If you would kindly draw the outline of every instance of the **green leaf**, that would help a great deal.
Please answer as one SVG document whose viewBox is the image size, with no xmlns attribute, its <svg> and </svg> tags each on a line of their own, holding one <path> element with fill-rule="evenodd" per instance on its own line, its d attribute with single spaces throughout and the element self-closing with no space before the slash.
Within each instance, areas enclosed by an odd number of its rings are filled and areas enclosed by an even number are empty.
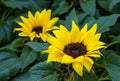
<svg viewBox="0 0 120 81">
<path fill-rule="evenodd" d="M 120 65 L 120 56 L 114 53 L 108 55 L 107 55 L 106 59 L 107 57 L 106 62 L 107 64 L 111 64 Z"/>
<path fill-rule="evenodd" d="M 94 16 L 96 11 L 96 1 L 94 0 L 80 0 L 80 5 L 81 7 L 84 11 L 92 16 Z"/>
<path fill-rule="evenodd" d="M 20 68 L 20 65 L 19 60 L 15 54 L 14 53 L 4 52 L 0 52 L 0 81 L 6 81 L 11 77 L 15 75 L 16 75 L 16 72 L 17 74 Z"/>
<path fill-rule="evenodd" d="M 22 47 L 24 44 L 24 40 L 20 38 L 15 39 L 11 44 L 10 44 L 6 46 L 0 48 L 0 51 L 5 50 L 9 50 L 16 51 L 18 47 Z"/>
<path fill-rule="evenodd" d="M 117 20 L 120 15 L 118 14 L 112 14 L 114 15 L 107 16 L 103 16 L 101 17 L 97 20 L 93 20 L 89 21 L 89 25 L 91 28 L 93 24 L 96 23 L 98 24 L 98 31 L 96 31 L 102 33 L 108 31 L 109 31 L 109 27 L 115 25 L 115 24 Z"/>
<path fill-rule="evenodd" d="M 27 46 L 26 45 L 23 49 L 22 53 L 20 57 L 21 67 L 22 70 L 35 61 L 37 57 L 37 52 L 36 52 L 29 47 Z"/>
<path fill-rule="evenodd" d="M 78 20 L 80 24 L 83 20 L 84 20 L 87 15 L 87 13 L 81 13 L 78 15 Z"/>
<path fill-rule="evenodd" d="M 47 76 L 43 78 L 42 78 L 39 80 L 37 81 L 56 81 L 57 75 L 56 74 L 52 74 Z"/>
<path fill-rule="evenodd" d="M 109 8 L 110 0 L 98 0 L 99 5 L 106 10 L 109 11 Z"/>
<path fill-rule="evenodd" d="M 13 8 L 17 8 L 22 9 L 24 7 L 28 7 L 29 3 L 28 1 L 23 1 L 11 0 L 1 0 L 3 4 L 7 6 L 8 7 Z"/>
<path fill-rule="evenodd" d="M 27 81 L 29 77 L 29 75 L 26 71 L 25 73 L 20 73 L 22 74 L 18 73 L 20 74 L 12 78 L 13 79 L 9 81 Z"/>
<path fill-rule="evenodd" d="M 58 64 L 55 65 L 52 63 L 41 62 L 39 63 L 34 66 L 29 70 L 30 76 L 29 81 L 35 81 L 40 80 L 40 79 L 50 75 L 52 74 L 56 74 L 56 69 L 58 66 Z"/>
<path fill-rule="evenodd" d="M 101 33 L 108 31 L 110 26 L 113 26 L 116 22 L 118 18 L 120 15 L 116 14 L 113 14 L 113 15 L 101 17 L 99 18 L 98 23 L 99 29 L 98 27 L 98 32 L 102 32 Z"/>
<path fill-rule="evenodd" d="M 120 4 L 120 0 L 111 0 L 109 7 L 109 9 L 111 12 L 115 5 L 116 6 L 119 2 Z"/>
<path fill-rule="evenodd" d="M 73 3 L 71 4 L 68 3 L 64 0 L 63 1 L 59 3 L 59 7 L 53 12 L 54 17 L 56 15 L 61 15 L 67 12 L 68 12 L 68 10 L 72 7 Z"/>
<path fill-rule="evenodd" d="M 118 70 L 120 70 L 120 66 L 119 66 L 112 64 L 107 64 L 107 66 L 106 66 L 109 73 L 109 77 L 113 80 L 111 81 L 120 81 L 120 77 L 119 79 L 120 75 L 120 71 Z"/>
<path fill-rule="evenodd" d="M 12 26 L 7 25 L 9 24 L 4 23 L 0 23 L 0 46 L 4 45 L 9 42 L 11 41 L 12 37 L 12 28 L 13 30 Z"/>
<path fill-rule="evenodd" d="M 47 49 L 49 45 L 48 43 L 41 43 L 33 42 L 29 42 L 25 44 L 27 45 L 35 51 L 38 52 L 40 52 Z"/>
<path fill-rule="evenodd" d="M 78 26 L 78 18 L 76 14 L 75 9 L 73 8 L 70 13 L 66 18 L 65 25 L 68 30 L 71 30 L 72 23 L 71 25 L 73 19 Z"/>
</svg>

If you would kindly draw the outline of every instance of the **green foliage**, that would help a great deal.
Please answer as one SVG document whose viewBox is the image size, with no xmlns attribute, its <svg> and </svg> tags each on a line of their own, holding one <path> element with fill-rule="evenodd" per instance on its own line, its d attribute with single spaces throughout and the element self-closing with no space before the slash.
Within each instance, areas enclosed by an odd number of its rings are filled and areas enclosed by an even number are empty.
<svg viewBox="0 0 120 81">
<path fill-rule="evenodd" d="M 72 77 L 71 81 L 120 81 L 120 28 L 120 0 L 0 0 L 0 81 L 70 81 L 69 79 Z M 29 9 L 33 14 L 37 11 L 40 11 L 44 9 L 51 9 L 52 11 L 52 17 L 56 17 L 55 16 L 59 17 L 59 21 L 57 22 L 56 26 L 58 26 L 62 24 L 66 26 L 68 30 L 71 30 L 71 23 L 73 19 L 76 23 L 80 28 L 80 29 L 87 23 L 89 27 L 90 28 L 93 24 L 97 23 L 98 27 L 97 31 L 98 33 L 102 33 L 101 39 L 100 40 L 105 42 L 107 47 L 106 49 L 102 49 L 101 52 L 104 55 L 100 57 L 102 58 L 94 59 L 95 62 L 92 68 L 94 69 L 89 72 L 87 72 L 85 68 L 84 71 L 84 77 L 80 77 L 76 72 L 75 73 L 71 67 L 66 65 L 53 62 L 48 63 L 46 62 L 47 58 L 47 54 L 42 54 L 43 52 L 41 51 L 47 50 L 49 45 L 47 42 L 44 42 L 39 39 L 34 41 L 30 41 L 27 37 L 19 37 L 18 34 L 20 32 L 13 32 L 15 28 L 20 26 L 15 23 L 20 20 L 20 16 L 24 16 L 27 17 L 26 15 Z M 52 34 L 51 31 L 50 34 Z"/>
</svg>

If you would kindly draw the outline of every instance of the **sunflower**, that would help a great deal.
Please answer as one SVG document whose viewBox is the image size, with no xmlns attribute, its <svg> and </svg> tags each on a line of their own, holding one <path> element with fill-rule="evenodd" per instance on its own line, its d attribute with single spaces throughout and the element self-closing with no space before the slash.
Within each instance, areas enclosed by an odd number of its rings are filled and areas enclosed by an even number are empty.
<svg viewBox="0 0 120 81">
<path fill-rule="evenodd" d="M 87 68 L 86 69 L 89 73 L 92 68 L 92 64 L 93 66 L 94 62 L 92 58 L 95 57 L 93 58 L 100 57 L 101 55 L 101 54 L 99 50 L 101 48 L 106 48 L 105 43 L 104 43 L 100 41 L 99 40 L 101 35 L 100 33 L 96 33 L 97 28 L 97 24 L 94 24 L 91 28 L 90 30 L 87 30 L 88 25 L 87 24 L 80 30 L 78 26 L 76 25 L 74 21 L 72 21 L 72 27 L 71 31 L 69 31 L 62 25 L 60 25 L 60 30 L 54 30 L 53 32 L 55 36 L 55 37 L 51 35 L 49 35 L 49 37 L 47 41 L 51 44 L 50 45 L 47 50 L 43 51 L 49 54 L 48 55 L 47 62 L 52 62 L 50 61 L 58 62 L 64 64 L 71 64 L 74 70 L 81 76 L 83 76 L 83 68 Z"/>
<path fill-rule="evenodd" d="M 49 31 L 55 28 L 55 27 L 52 26 L 58 21 L 58 17 L 56 17 L 52 19 L 50 19 L 51 15 L 51 10 L 50 9 L 48 10 L 45 9 L 40 12 L 38 10 L 35 14 L 35 15 L 34 17 L 30 11 L 28 11 L 28 18 L 26 18 L 22 16 L 20 17 L 23 22 L 16 22 L 22 27 L 20 28 L 15 28 L 14 31 L 22 31 L 18 34 L 20 35 L 18 36 L 29 37 L 32 42 L 34 38 L 40 38 L 44 41 L 46 41 L 47 35 L 47 31 Z"/>
</svg>

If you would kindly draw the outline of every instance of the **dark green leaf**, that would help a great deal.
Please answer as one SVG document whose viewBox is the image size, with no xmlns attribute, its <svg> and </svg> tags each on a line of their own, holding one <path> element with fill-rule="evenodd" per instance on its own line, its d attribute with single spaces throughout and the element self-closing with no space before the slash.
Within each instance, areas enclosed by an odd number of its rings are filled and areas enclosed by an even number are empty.
<svg viewBox="0 0 120 81">
<path fill-rule="evenodd" d="M 71 22 L 72 24 L 72 20 L 74 20 L 77 25 L 78 23 L 78 18 L 76 14 L 75 9 L 72 9 L 70 13 L 66 18 L 65 25 L 66 26 L 68 30 L 70 30 L 72 25 Z"/>
<path fill-rule="evenodd" d="M 47 49 L 49 45 L 48 43 L 41 43 L 33 42 L 29 42 L 25 45 L 27 45 L 35 51 L 38 52 L 40 52 Z"/>
<path fill-rule="evenodd" d="M 110 0 L 98 0 L 99 5 L 106 10 L 110 11 L 109 10 L 109 8 Z"/>
<path fill-rule="evenodd" d="M 8 7 L 13 8 L 17 8 L 22 9 L 24 7 L 28 7 L 29 3 L 28 1 L 23 1 L 11 0 L 1 0 L 3 4 L 4 4 Z"/>
<path fill-rule="evenodd" d="M 120 56 L 114 53 L 110 54 L 107 56 L 106 62 L 107 64 L 111 64 L 120 65 Z"/>
<path fill-rule="evenodd" d="M 12 31 L 13 27 L 10 26 L 5 23 L 0 23 L 0 46 L 1 46 L 9 42 L 10 42 L 10 41 L 12 38 Z"/>
<path fill-rule="evenodd" d="M 95 0 L 80 0 L 80 5 L 81 7 L 84 11 L 92 16 L 94 16 L 96 11 L 96 4 Z"/>
<path fill-rule="evenodd" d="M 116 22 L 118 18 L 120 15 L 116 14 L 113 14 L 113 15 L 101 17 L 99 19 L 97 22 L 98 22 L 98 28 L 99 26 L 98 31 L 98 32 L 102 33 L 108 31 L 110 26 L 113 26 Z"/>
<path fill-rule="evenodd" d="M 57 75 L 58 74 L 52 74 L 47 76 L 43 78 L 42 78 L 39 80 L 37 81 L 56 81 Z"/>
<path fill-rule="evenodd" d="M 120 3 L 120 0 L 111 0 L 109 7 L 110 6 L 109 8 L 111 12 L 112 10 L 116 4 Z"/>
<path fill-rule="evenodd" d="M 57 73 L 54 71 L 56 71 L 55 67 L 56 69 L 58 65 L 57 64 L 55 65 L 52 63 L 41 62 L 37 64 L 30 69 L 29 71 L 30 75 L 31 73 L 29 81 L 33 81 L 40 80 L 40 79 L 52 74 L 53 74 Z"/>
<path fill-rule="evenodd" d="M 83 20 L 84 20 L 87 15 L 87 13 L 81 13 L 78 15 L 78 20 L 80 24 Z"/>
<path fill-rule="evenodd" d="M 112 80 L 113 81 L 120 81 L 120 73 L 119 69 L 120 71 L 120 66 L 119 66 L 112 64 L 107 64 L 107 69 L 109 73 L 109 75 Z"/>
<path fill-rule="evenodd" d="M 17 72 L 18 74 L 19 68 L 20 70 L 20 65 L 19 60 L 15 54 L 14 53 L 12 54 L 13 53 L 4 52 L 0 52 L 0 81 L 7 81 L 10 77 L 14 76 Z"/>
<path fill-rule="evenodd" d="M 69 11 L 68 10 L 72 7 L 73 4 L 70 4 L 68 3 L 64 0 L 63 1 L 59 3 L 59 7 L 53 12 L 53 15 L 60 15 L 65 13 Z"/>
<path fill-rule="evenodd" d="M 112 14 L 114 15 L 107 16 L 103 16 L 101 17 L 97 20 L 93 20 L 89 21 L 89 25 L 91 28 L 93 24 L 97 23 L 98 25 L 98 31 L 96 31 L 102 33 L 108 31 L 109 31 L 110 28 L 108 27 L 115 25 L 115 24 L 117 20 L 120 15 L 118 14 Z"/>
<path fill-rule="evenodd" d="M 11 80 L 9 81 L 27 81 L 29 77 L 29 75 L 26 71 L 25 73 L 22 73 L 18 75 Z"/>
<path fill-rule="evenodd" d="M 73 77 L 73 81 L 82 81 L 84 79 L 82 77 L 75 72 L 74 71 Z"/>
<path fill-rule="evenodd" d="M 23 49 L 22 53 L 20 57 L 21 66 L 22 70 L 35 61 L 37 56 L 37 52 L 36 52 L 29 47 L 27 46 L 26 45 Z"/>
<path fill-rule="evenodd" d="M 23 46 L 24 44 L 24 40 L 20 38 L 16 39 L 10 44 L 6 46 L 0 48 L 0 51 L 5 50 L 10 50 L 14 51 L 19 47 Z"/>
</svg>

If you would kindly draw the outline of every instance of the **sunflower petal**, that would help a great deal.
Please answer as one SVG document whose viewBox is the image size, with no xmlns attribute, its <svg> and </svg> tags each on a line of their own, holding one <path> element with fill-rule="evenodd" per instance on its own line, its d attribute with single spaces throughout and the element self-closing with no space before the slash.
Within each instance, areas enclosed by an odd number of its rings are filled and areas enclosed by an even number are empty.
<svg viewBox="0 0 120 81">
<path fill-rule="evenodd" d="M 81 76 L 83 76 L 83 64 L 82 64 L 78 62 L 73 62 L 72 65 L 73 69 Z"/>
<path fill-rule="evenodd" d="M 93 61 L 90 57 L 85 57 L 83 63 L 83 64 L 87 70 L 89 73 L 91 69 L 94 62 Z"/>
<path fill-rule="evenodd" d="M 71 38 L 72 42 L 76 42 L 75 43 L 79 41 L 80 37 L 79 33 L 80 35 L 79 30 L 79 29 L 77 25 L 76 25 L 74 21 L 72 21 L 72 25 L 71 34 Z M 74 36 L 79 35 L 76 37 Z"/>
<path fill-rule="evenodd" d="M 62 62 L 60 62 L 66 64 L 70 64 L 75 60 L 70 56 L 65 54 L 62 59 Z"/>
<path fill-rule="evenodd" d="M 63 54 L 57 51 L 55 52 L 51 52 L 48 56 L 47 63 L 52 61 L 57 62 L 61 62 L 63 55 Z"/>
</svg>

